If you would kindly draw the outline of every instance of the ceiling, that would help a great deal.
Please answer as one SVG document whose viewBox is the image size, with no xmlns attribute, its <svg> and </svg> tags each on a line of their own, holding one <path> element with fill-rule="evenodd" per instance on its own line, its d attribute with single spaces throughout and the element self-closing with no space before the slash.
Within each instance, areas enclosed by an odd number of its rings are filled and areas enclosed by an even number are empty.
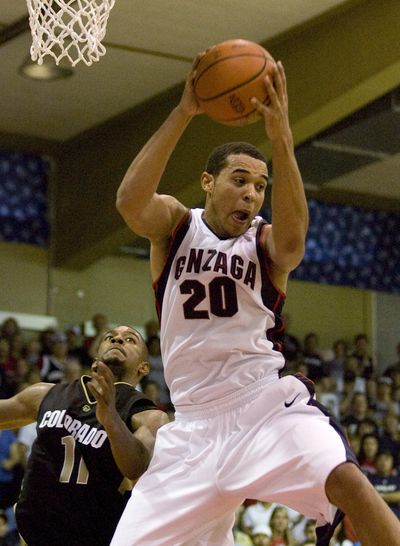
<svg viewBox="0 0 400 546">
<path fill-rule="evenodd" d="M 184 78 L 196 54 L 210 45 L 236 36 L 258 42 L 284 63 L 288 79 L 291 118 L 299 163 L 308 196 L 400 211 L 400 1 L 391 0 L 245 0 L 117 0 L 111 12 L 104 41 L 107 54 L 90 67 L 80 62 L 74 69 L 72 77 L 56 81 L 34 81 L 22 76 L 18 69 L 28 56 L 31 40 L 25 0 L 0 0 L 0 148 L 32 151 L 52 157 L 56 165 L 53 181 L 56 187 L 55 264 L 70 267 L 84 267 L 102 255 L 137 243 L 115 212 L 114 195 L 120 179 L 133 156 L 179 98 Z M 192 170 L 186 167 L 189 153 L 195 167 L 200 166 L 214 141 L 249 139 L 269 152 L 261 124 L 239 129 L 227 128 L 203 118 L 194 123 L 177 154 L 180 177 L 188 181 L 182 189 L 171 175 L 167 175 L 162 191 L 173 193 L 190 207 L 201 198 Z M 72 212 L 75 226 L 65 231 L 66 215 Z M 94 227 L 90 219 L 93 213 L 102 218 L 102 225 Z M 198 151 L 192 142 L 200 142 L 204 149 Z M 97 165 L 101 149 L 102 169 Z"/>
</svg>

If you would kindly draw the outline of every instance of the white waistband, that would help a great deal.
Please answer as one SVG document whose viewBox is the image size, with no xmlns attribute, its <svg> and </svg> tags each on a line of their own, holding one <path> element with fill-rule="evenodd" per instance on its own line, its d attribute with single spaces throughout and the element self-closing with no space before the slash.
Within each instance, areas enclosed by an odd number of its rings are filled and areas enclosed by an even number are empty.
<svg viewBox="0 0 400 546">
<path fill-rule="evenodd" d="M 259 393 L 265 386 L 278 380 L 278 375 L 274 376 L 268 376 L 239 389 L 219 399 L 210 401 L 203 404 L 189 405 L 179 406 L 175 407 L 175 420 L 192 420 L 208 418 L 224 413 L 245 403 L 257 397 Z"/>
</svg>

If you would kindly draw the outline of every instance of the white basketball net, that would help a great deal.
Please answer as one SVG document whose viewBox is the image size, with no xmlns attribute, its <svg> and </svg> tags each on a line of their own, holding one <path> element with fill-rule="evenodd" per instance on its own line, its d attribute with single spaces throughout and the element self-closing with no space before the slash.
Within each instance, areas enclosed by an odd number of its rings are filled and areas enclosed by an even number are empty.
<svg viewBox="0 0 400 546">
<path fill-rule="evenodd" d="M 105 35 L 109 14 L 116 0 L 26 0 L 29 13 L 29 19 L 32 37 L 32 43 L 30 51 L 32 60 L 42 64 L 44 56 L 51 55 L 58 65 L 61 59 L 66 57 L 74 67 L 80 60 L 89 66 L 105 54 L 106 50 L 101 42 Z"/>
</svg>

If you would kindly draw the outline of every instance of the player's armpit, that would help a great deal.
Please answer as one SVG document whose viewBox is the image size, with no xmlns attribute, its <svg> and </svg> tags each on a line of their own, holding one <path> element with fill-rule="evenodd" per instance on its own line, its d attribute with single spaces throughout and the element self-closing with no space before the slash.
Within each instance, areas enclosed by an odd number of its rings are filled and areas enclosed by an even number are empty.
<svg viewBox="0 0 400 546">
<path fill-rule="evenodd" d="M 169 195 L 162 195 L 155 193 L 152 198 L 146 206 L 140 209 L 135 206 L 132 202 L 120 202 L 117 206 L 118 210 L 129 227 L 138 235 L 146 238 L 154 242 L 156 242 L 170 237 L 179 221 L 186 212 L 186 207 L 174 197 Z"/>
<path fill-rule="evenodd" d="M 135 438 L 142 442 L 149 452 L 152 454 L 153 450 L 157 431 L 160 427 L 169 422 L 169 418 L 167 414 L 159 410 L 148 410 L 139 413 L 132 416 L 132 427 L 135 431 L 134 434 Z"/>
<path fill-rule="evenodd" d="M 155 435 L 158 429 L 165 424 L 169 422 L 169 418 L 167 414 L 160 410 L 147 410 L 133 415 L 131 420 L 133 430 L 136 432 L 141 426 L 145 426 Z"/>
</svg>

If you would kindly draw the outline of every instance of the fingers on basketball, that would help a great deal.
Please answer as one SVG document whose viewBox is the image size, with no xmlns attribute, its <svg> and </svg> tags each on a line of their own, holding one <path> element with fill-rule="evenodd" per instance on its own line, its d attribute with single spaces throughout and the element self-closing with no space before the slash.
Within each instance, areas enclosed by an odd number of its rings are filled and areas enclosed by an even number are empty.
<svg viewBox="0 0 400 546">
<path fill-rule="evenodd" d="M 239 39 L 225 41 L 209 48 L 200 56 L 196 68 L 196 75 L 194 81 L 194 90 L 198 101 L 201 107 L 209 117 L 225 125 L 244 125 L 255 122 L 261 117 L 259 109 L 251 100 L 254 96 L 263 104 L 269 104 L 269 98 L 264 79 L 268 75 L 272 75 L 275 62 L 270 53 L 257 43 Z"/>
</svg>

